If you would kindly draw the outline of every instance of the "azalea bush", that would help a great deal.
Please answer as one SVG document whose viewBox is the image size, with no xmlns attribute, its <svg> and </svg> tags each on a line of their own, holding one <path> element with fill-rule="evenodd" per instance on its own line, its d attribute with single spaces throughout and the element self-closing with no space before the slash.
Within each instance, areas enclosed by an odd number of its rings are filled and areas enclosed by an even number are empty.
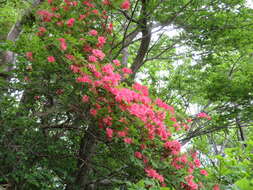
<svg viewBox="0 0 253 190">
<path fill-rule="evenodd" d="M 132 177 L 124 178 L 113 182 L 115 187 L 126 184 L 133 189 L 152 189 L 162 187 L 169 189 L 184 189 L 188 190 L 203 189 L 211 189 L 215 183 L 209 183 L 204 179 L 208 174 L 199 161 L 196 150 L 182 151 L 180 142 L 174 139 L 177 135 L 189 129 L 188 123 L 192 121 L 187 118 L 183 121 L 177 121 L 174 108 L 157 97 L 152 97 L 149 93 L 148 87 L 131 80 L 132 70 L 121 64 L 120 57 L 114 57 L 112 46 L 120 38 L 117 34 L 119 26 L 113 23 L 112 12 L 119 9 L 126 13 L 131 7 L 130 0 L 120 1 L 71 1 L 49 0 L 43 3 L 36 12 L 36 25 L 32 28 L 24 31 L 15 49 L 18 54 L 18 65 L 16 69 L 18 82 L 16 83 L 26 96 L 25 104 L 21 106 L 27 113 L 31 122 L 39 123 L 42 127 L 33 127 L 33 132 L 40 130 L 49 143 L 45 146 L 52 146 L 52 151 L 62 151 L 57 148 L 66 149 L 66 154 L 70 158 L 61 158 L 67 163 L 70 159 L 73 164 L 69 164 L 57 171 L 54 165 L 49 173 L 55 173 L 55 187 L 60 186 L 72 189 L 89 188 L 87 187 L 100 178 L 93 168 L 93 164 L 105 161 L 113 151 L 124 151 L 122 159 L 127 159 L 126 164 L 116 163 L 107 166 L 115 169 L 131 165 L 132 171 L 124 170 L 124 175 L 134 172 Z M 41 163 L 32 169 L 36 170 L 51 167 L 50 160 L 41 159 Z M 205 113 L 199 113 L 197 118 L 212 119 Z M 87 148 L 82 151 L 76 152 L 79 143 Z M 37 180 L 29 177 L 28 181 L 33 180 L 36 186 Z M 59 107 L 58 111 L 53 110 L 53 105 Z M 104 155 L 105 158 L 100 159 L 99 154 Z M 214 189 L 219 189 L 218 185 L 214 185 Z M 57 129 L 54 131 L 46 131 L 53 128 Z M 85 141 L 86 146 L 79 142 Z M 72 129 L 77 131 L 69 133 Z M 68 179 L 63 182 L 61 178 Z"/>
</svg>

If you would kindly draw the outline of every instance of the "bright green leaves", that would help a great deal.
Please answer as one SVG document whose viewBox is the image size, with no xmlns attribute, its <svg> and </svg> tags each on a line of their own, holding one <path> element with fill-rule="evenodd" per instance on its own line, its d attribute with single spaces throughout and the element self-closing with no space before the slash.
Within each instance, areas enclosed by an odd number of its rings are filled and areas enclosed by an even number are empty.
<svg viewBox="0 0 253 190">
<path fill-rule="evenodd" d="M 246 179 L 248 178 L 243 178 L 235 182 L 235 190 L 248 190 L 252 188 L 253 184 L 253 179 L 251 180 Z"/>
</svg>

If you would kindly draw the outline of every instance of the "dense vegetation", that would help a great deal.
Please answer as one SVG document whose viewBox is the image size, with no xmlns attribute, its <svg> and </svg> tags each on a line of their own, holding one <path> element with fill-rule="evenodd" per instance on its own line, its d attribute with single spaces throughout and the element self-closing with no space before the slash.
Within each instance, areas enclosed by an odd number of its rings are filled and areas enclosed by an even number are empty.
<svg viewBox="0 0 253 190">
<path fill-rule="evenodd" d="M 218 190 L 250 190 L 253 186 L 253 131 L 252 127 L 253 109 L 253 9 L 243 0 L 87 0 L 80 1 L 62 0 L 12 0 L 0 1 L 0 159 L 0 189 L 27 190 L 40 189 L 93 190 L 97 189 L 168 190 L 193 190 L 197 189 Z"/>
</svg>

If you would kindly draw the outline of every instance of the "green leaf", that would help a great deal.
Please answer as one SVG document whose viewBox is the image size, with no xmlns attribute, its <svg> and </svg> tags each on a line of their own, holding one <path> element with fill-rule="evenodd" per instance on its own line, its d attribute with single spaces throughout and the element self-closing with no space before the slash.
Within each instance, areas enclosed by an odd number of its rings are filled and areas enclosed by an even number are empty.
<svg viewBox="0 0 253 190">
<path fill-rule="evenodd" d="M 247 190 L 251 189 L 250 181 L 245 178 L 239 180 L 235 183 L 237 187 L 241 190 Z"/>
</svg>

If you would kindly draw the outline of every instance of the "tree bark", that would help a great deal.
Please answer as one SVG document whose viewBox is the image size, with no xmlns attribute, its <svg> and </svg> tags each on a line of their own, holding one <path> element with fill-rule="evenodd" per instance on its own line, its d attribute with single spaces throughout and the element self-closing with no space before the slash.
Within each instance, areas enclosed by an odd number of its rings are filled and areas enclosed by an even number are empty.
<svg viewBox="0 0 253 190">
<path fill-rule="evenodd" d="M 80 143 L 78 159 L 77 166 L 77 168 L 74 174 L 75 179 L 74 183 L 68 184 L 66 188 L 66 190 L 83 190 L 87 189 L 88 181 L 88 176 L 91 166 L 90 160 L 95 151 L 96 145 L 96 131 L 94 134 L 94 131 L 98 130 L 95 128 L 93 128 L 97 126 L 95 126 L 89 125 L 87 130 L 81 139 Z"/>
</svg>

